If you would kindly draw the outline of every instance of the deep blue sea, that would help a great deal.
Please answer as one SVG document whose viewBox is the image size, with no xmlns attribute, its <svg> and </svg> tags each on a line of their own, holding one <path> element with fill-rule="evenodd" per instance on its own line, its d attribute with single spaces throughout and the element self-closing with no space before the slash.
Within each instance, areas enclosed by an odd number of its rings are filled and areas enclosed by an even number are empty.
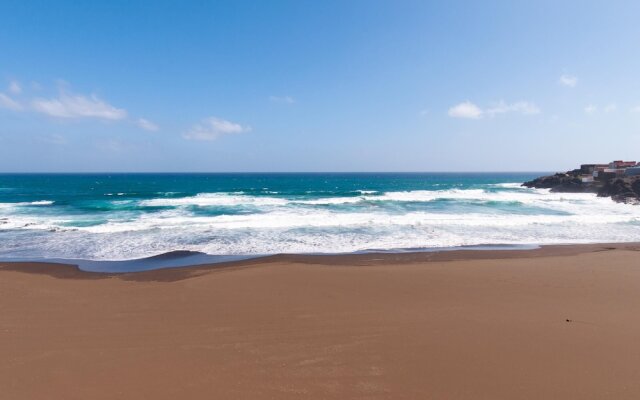
<svg viewBox="0 0 640 400">
<path fill-rule="evenodd" d="M 530 245 L 535 244 L 640 241 L 640 206 L 618 204 L 607 198 L 598 198 L 592 194 L 561 194 L 519 187 L 521 183 L 543 173 L 395 173 L 231 174 L 0 174 L 0 259 L 42 259 L 127 260 L 153 256 L 177 250 L 185 250 L 219 256 L 246 256 L 282 253 L 338 253 L 380 250 L 430 249 L 480 245 Z"/>
</svg>

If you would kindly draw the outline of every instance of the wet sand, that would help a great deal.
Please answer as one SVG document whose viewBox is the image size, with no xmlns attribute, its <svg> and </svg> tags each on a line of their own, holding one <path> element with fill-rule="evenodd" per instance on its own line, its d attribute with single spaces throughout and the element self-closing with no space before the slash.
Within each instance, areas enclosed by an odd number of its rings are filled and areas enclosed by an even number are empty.
<svg viewBox="0 0 640 400">
<path fill-rule="evenodd" d="M 433 253 L 379 254 L 336 256 L 277 256 L 223 265 L 180 268 L 125 274 L 88 273 L 65 265 L 0 262 L 0 398 L 7 399 L 509 399 L 640 399 L 640 244 L 600 245 L 552 246 L 523 251 L 464 251 Z"/>
</svg>

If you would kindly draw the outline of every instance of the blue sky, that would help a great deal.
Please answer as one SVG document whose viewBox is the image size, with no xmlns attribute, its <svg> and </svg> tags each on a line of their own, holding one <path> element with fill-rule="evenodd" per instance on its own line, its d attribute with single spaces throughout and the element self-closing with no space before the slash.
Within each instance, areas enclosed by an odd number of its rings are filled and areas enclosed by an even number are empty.
<svg viewBox="0 0 640 400">
<path fill-rule="evenodd" d="M 5 1 L 0 1 L 0 171 L 475 171 L 537 171 L 569 169 L 582 162 L 602 162 L 617 158 L 640 160 L 640 2 L 526 1 L 230 1 L 218 2 L 136 1 Z"/>
</svg>

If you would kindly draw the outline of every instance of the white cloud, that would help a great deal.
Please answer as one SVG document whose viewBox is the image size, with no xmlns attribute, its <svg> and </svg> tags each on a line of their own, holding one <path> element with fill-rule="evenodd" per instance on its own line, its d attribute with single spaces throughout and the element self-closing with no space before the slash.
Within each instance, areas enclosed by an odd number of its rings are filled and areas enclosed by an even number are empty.
<svg viewBox="0 0 640 400">
<path fill-rule="evenodd" d="M 633 113 L 640 113 L 640 105 L 634 107 L 632 107 L 630 111 Z"/>
<path fill-rule="evenodd" d="M 482 117 L 483 111 L 477 106 L 469 101 L 465 101 L 452 107 L 448 110 L 448 114 L 450 117 L 457 118 L 478 119 Z"/>
<path fill-rule="evenodd" d="M 0 94 L 0 108 L 3 108 L 8 109 L 14 111 L 19 111 L 23 109 L 22 105 L 18 102 L 5 94 L 1 93 Z"/>
<path fill-rule="evenodd" d="M 289 96 L 270 96 L 269 99 L 272 102 L 277 103 L 294 104 L 296 101 L 293 97 Z"/>
<path fill-rule="evenodd" d="M 505 103 L 504 101 L 501 101 L 492 107 L 487 109 L 485 113 L 490 116 L 511 112 L 520 113 L 526 115 L 540 114 L 540 109 L 534 104 L 529 102 L 523 101 L 518 102 L 510 104 Z"/>
<path fill-rule="evenodd" d="M 37 98 L 32 101 L 32 106 L 35 111 L 57 118 L 95 118 L 111 120 L 119 120 L 124 119 L 127 115 L 126 110 L 117 108 L 107 103 L 100 99 L 94 94 L 89 97 L 64 93 L 61 93 L 59 97 L 48 99 Z"/>
<path fill-rule="evenodd" d="M 251 131 L 251 127 L 241 125 L 230 121 L 215 117 L 210 117 L 205 119 L 200 123 L 195 125 L 188 131 L 183 134 L 183 138 L 190 140 L 197 140 L 212 141 L 224 135 L 233 134 L 237 134 Z"/>
<path fill-rule="evenodd" d="M 479 119 L 485 116 L 493 117 L 499 114 L 512 113 L 516 113 L 526 115 L 540 114 L 540 109 L 534 103 L 523 101 L 512 103 L 507 103 L 503 101 L 499 101 L 490 107 L 485 109 L 484 110 L 475 104 L 468 101 L 452 106 L 448 111 L 448 116 L 456 118 Z"/>
<path fill-rule="evenodd" d="M 576 86 L 578 82 L 578 78 L 575 76 L 564 74 L 559 78 L 559 83 L 564 86 L 570 87 L 574 87 Z"/>
<path fill-rule="evenodd" d="M 20 85 L 17 81 L 11 81 L 9 85 L 9 91 L 14 94 L 20 94 L 22 91 L 22 89 Z"/>
<path fill-rule="evenodd" d="M 58 83 L 60 93 L 57 97 L 47 98 L 34 98 L 26 99 L 22 102 L 15 99 L 16 95 L 20 95 L 24 90 L 16 80 L 10 82 L 7 93 L 0 92 L 0 109 L 4 108 L 14 111 L 21 111 L 25 110 L 38 112 L 52 117 L 72 119 L 79 118 L 92 118 L 108 120 L 124 120 L 128 115 L 126 110 L 114 106 L 99 98 L 94 94 L 88 96 L 70 93 L 67 82 L 62 81 Z M 143 118 L 129 120 L 146 131 L 159 131 L 158 125 L 151 121 Z M 32 81 L 30 89 L 39 90 L 40 86 Z"/>
<path fill-rule="evenodd" d="M 606 105 L 603 109 L 603 110 L 605 113 L 609 113 L 613 112 L 617 110 L 617 105 L 614 103 L 613 103 Z"/>
<path fill-rule="evenodd" d="M 148 120 L 143 118 L 139 118 L 136 122 L 137 125 L 141 128 L 148 131 L 158 131 L 159 129 L 158 125 Z"/>
<path fill-rule="evenodd" d="M 584 110 L 586 114 L 592 114 L 596 112 L 597 111 L 597 107 L 594 105 L 590 104 L 586 106 Z"/>
</svg>

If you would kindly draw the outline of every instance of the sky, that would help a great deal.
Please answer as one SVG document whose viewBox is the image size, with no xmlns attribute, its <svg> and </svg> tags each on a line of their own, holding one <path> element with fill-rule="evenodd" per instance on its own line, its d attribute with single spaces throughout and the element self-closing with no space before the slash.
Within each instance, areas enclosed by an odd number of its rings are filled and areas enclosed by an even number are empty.
<svg viewBox="0 0 640 400">
<path fill-rule="evenodd" d="M 281 172 L 395 171 L 547 171 L 572 169 L 581 163 L 640 158 L 640 1 L 304 1 L 44 1 L 0 0 L 0 172 Z"/>
</svg>

